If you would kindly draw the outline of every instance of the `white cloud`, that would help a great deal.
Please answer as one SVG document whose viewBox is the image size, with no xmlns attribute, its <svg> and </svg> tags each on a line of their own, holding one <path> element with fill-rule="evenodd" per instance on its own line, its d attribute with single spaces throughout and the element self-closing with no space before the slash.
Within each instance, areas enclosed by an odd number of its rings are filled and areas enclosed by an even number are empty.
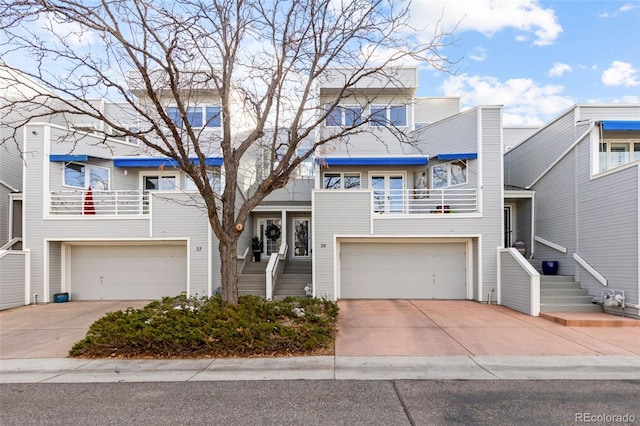
<svg viewBox="0 0 640 426">
<path fill-rule="evenodd" d="M 612 65 L 602 73 L 602 82 L 607 86 L 620 86 L 631 87 L 640 85 L 640 81 L 638 79 L 638 72 L 632 65 L 632 64 L 620 61 L 613 61 Z"/>
<path fill-rule="evenodd" d="M 628 12 L 639 7 L 640 7 L 640 4 L 636 4 L 628 3 L 620 7 L 617 11 L 617 12 L 604 12 L 597 15 L 600 18 L 613 18 L 617 16 L 618 16 L 618 12 L 623 13 Z"/>
<path fill-rule="evenodd" d="M 469 58 L 473 60 L 478 62 L 482 62 L 486 60 L 487 56 L 487 50 L 481 47 L 477 47 L 469 54 Z"/>
<path fill-rule="evenodd" d="M 548 72 L 547 75 L 550 77 L 558 77 L 562 76 L 565 72 L 571 72 L 573 71 L 571 66 L 567 64 L 556 62 L 553 66 Z"/>
<path fill-rule="evenodd" d="M 460 96 L 465 107 L 480 105 L 503 105 L 503 117 L 504 125 L 540 125 L 545 123 L 574 104 L 573 99 L 562 95 L 565 87 L 557 85 L 541 85 L 531 79 L 515 78 L 504 81 L 488 76 L 471 76 L 463 74 L 456 76 L 449 77 L 441 86 L 445 96 Z"/>
<path fill-rule="evenodd" d="M 640 5 L 628 3 L 620 7 L 619 11 L 622 12 L 627 12 L 639 7 L 640 7 Z"/>
<path fill-rule="evenodd" d="M 71 46 L 79 47 L 89 45 L 95 41 L 94 32 L 86 28 L 75 22 L 65 22 L 50 14 L 41 14 L 37 21 L 38 27 L 44 31 L 46 31 L 45 36 L 51 39 L 55 33 L 55 39 L 63 40 Z"/>
<path fill-rule="evenodd" d="M 414 0 L 411 7 L 414 23 L 418 28 L 441 17 L 440 23 L 445 29 L 451 31 L 457 26 L 457 31 L 477 31 L 489 36 L 508 28 L 513 28 L 522 32 L 516 38 L 521 41 L 533 36 L 535 45 L 548 45 L 553 43 L 562 32 L 562 28 L 558 21 L 554 11 L 550 8 L 544 8 L 540 5 L 538 0 L 457 0 L 453 2 L 449 0 Z"/>
</svg>

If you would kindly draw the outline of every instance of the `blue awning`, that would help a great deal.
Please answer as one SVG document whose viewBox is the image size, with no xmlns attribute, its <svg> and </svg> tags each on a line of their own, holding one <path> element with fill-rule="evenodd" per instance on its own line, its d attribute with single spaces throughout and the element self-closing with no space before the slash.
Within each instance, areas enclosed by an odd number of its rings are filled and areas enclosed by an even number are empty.
<svg viewBox="0 0 640 426">
<path fill-rule="evenodd" d="M 608 121 L 602 121 L 603 130 L 618 131 L 640 131 L 640 121 L 612 121 L 606 120 Z"/>
<path fill-rule="evenodd" d="M 328 158 L 317 158 L 316 163 L 322 166 L 371 166 L 380 165 L 389 166 L 400 165 L 404 166 L 421 165 L 426 165 L 428 162 L 428 157 L 330 157 Z"/>
<path fill-rule="evenodd" d="M 53 162 L 84 162 L 88 161 L 89 156 L 88 155 L 78 154 L 74 155 L 68 154 L 69 155 L 57 154 L 51 154 L 50 157 L 50 161 Z"/>
<path fill-rule="evenodd" d="M 117 167 L 144 168 L 171 167 L 177 167 L 178 162 L 170 158 L 148 157 L 121 157 L 114 159 L 114 166 Z M 207 157 L 205 160 L 205 164 L 209 166 L 221 166 L 223 163 L 222 158 L 218 157 Z M 189 158 L 195 165 L 199 164 L 198 158 Z"/>
<path fill-rule="evenodd" d="M 437 155 L 437 159 L 443 161 L 452 160 L 473 159 L 477 159 L 477 153 L 458 153 L 456 154 L 441 154 Z"/>
</svg>

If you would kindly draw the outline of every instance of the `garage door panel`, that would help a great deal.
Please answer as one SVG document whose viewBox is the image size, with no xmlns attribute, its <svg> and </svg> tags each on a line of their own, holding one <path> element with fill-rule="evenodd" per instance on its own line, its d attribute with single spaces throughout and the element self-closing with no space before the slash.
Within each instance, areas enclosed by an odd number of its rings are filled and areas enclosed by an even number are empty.
<svg viewBox="0 0 640 426">
<path fill-rule="evenodd" d="M 413 242 L 401 243 L 387 243 L 381 242 L 371 243 L 350 242 L 341 244 L 340 266 L 341 280 L 341 298 L 411 298 L 434 299 L 466 299 L 466 244 L 462 242 L 417 243 Z"/>
<path fill-rule="evenodd" d="M 187 270 L 186 245 L 147 245 L 115 246 L 72 246 L 71 255 L 71 297 L 75 300 L 99 300 L 154 299 L 164 296 L 172 296 L 186 290 Z"/>
</svg>

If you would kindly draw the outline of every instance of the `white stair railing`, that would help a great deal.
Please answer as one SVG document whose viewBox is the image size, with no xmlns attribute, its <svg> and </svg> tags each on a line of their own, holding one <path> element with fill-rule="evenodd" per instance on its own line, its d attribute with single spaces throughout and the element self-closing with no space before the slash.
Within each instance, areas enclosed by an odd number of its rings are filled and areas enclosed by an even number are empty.
<svg viewBox="0 0 640 426">
<path fill-rule="evenodd" d="M 279 249 L 278 253 L 272 253 L 271 255 L 265 272 L 266 276 L 266 287 L 265 296 L 267 300 L 272 300 L 273 296 L 273 292 L 276 282 L 278 273 L 282 270 L 280 263 L 284 263 L 288 250 L 288 246 L 286 242 L 282 242 Z"/>
</svg>

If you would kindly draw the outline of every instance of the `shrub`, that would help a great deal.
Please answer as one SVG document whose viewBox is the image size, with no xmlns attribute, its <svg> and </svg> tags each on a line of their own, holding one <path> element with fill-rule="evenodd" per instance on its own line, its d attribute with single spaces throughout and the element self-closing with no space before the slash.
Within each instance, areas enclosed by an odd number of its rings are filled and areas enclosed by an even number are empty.
<svg viewBox="0 0 640 426">
<path fill-rule="evenodd" d="M 129 309 L 109 313 L 95 322 L 89 329 L 85 338 L 73 346 L 69 355 L 76 357 L 141 357 L 164 358 L 237 356 L 273 356 L 332 353 L 338 309 L 334 302 L 318 299 L 290 298 L 280 301 L 267 301 L 257 296 L 241 296 L 237 307 L 222 302 L 220 296 L 198 298 L 181 295 L 152 302 L 141 309 Z"/>
</svg>

